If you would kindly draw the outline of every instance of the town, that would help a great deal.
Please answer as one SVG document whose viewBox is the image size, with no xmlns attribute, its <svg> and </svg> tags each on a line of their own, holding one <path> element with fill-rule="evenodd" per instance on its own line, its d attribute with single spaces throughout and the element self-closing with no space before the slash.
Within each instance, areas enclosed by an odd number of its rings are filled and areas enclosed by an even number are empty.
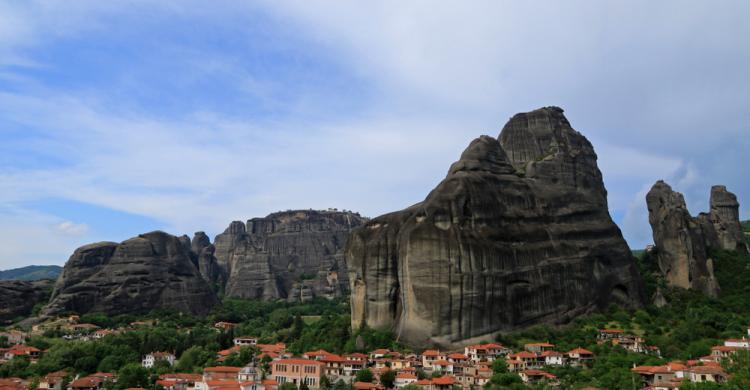
<svg viewBox="0 0 750 390">
<path fill-rule="evenodd" d="M 420 352 L 401 352 L 380 348 L 364 353 L 337 354 L 321 349 L 296 355 L 288 351 L 285 343 L 264 344 L 255 336 L 233 337 L 233 346 L 216 353 L 214 366 L 204 367 L 202 372 L 169 372 L 160 374 L 154 384 L 160 389 L 171 390 L 277 390 L 334 388 L 364 390 L 379 390 L 401 388 L 428 390 L 475 389 L 486 386 L 498 372 L 516 375 L 522 383 L 529 385 L 539 384 L 554 388 L 560 385 L 557 376 L 548 370 L 553 367 L 589 368 L 597 357 L 593 352 L 581 347 L 565 351 L 557 350 L 555 345 L 544 341 L 525 344 L 523 350 L 515 350 L 493 342 L 465 346 L 462 350 L 427 349 Z M 729 377 L 721 363 L 731 362 L 736 351 L 750 350 L 750 337 L 738 339 L 726 339 L 722 345 L 713 346 L 710 355 L 687 361 L 671 361 L 663 365 L 634 367 L 630 370 L 640 378 L 637 388 L 652 390 L 675 389 L 686 383 L 725 383 Z M 152 326 L 154 322 L 136 321 L 126 327 L 114 329 L 101 329 L 94 324 L 80 323 L 77 315 L 33 327 L 30 332 L 11 330 L 0 333 L 0 337 L 7 340 L 8 347 L 0 349 L 0 363 L 7 364 L 16 359 L 27 359 L 34 365 L 46 351 L 26 345 L 27 338 L 53 327 L 65 329 L 62 339 L 69 341 L 96 342 L 109 336 L 134 329 Z M 68 371 L 57 371 L 38 379 L 13 377 L 0 379 L 0 390 L 106 390 L 118 381 L 117 373 L 103 372 L 73 376 Z M 646 345 L 643 338 L 618 329 L 599 329 L 596 343 L 618 346 L 630 352 L 661 357 L 658 347 Z M 142 357 L 141 366 L 148 369 L 158 366 L 174 368 L 179 358 L 171 351 L 153 351 Z M 252 359 L 244 366 L 223 365 L 244 351 L 252 351 Z M 236 324 L 228 322 L 216 322 L 213 327 L 217 333 L 231 330 Z"/>
</svg>

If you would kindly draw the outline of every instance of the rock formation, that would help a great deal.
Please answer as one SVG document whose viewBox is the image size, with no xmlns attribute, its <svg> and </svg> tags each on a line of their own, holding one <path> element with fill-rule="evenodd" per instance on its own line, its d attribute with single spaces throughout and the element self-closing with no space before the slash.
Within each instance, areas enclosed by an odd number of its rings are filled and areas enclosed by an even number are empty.
<svg viewBox="0 0 750 390">
<path fill-rule="evenodd" d="M 612 303 L 639 306 L 643 301 L 641 281 L 628 246 L 608 213 L 606 195 L 593 148 L 586 138 L 571 127 L 560 108 L 549 107 L 515 115 L 503 129 L 498 139 L 486 136 L 475 139 L 450 168 L 446 177 L 422 202 L 403 210 L 374 218 L 352 233 L 345 251 L 352 293 L 352 325 L 356 328 L 362 324 L 394 331 L 401 341 L 414 345 L 454 346 L 494 334 L 544 322 L 565 322 L 582 313 L 603 308 Z"/>
<path fill-rule="evenodd" d="M 701 291 L 710 296 L 718 296 L 719 286 L 714 276 L 712 262 L 708 257 L 707 248 L 707 235 L 704 231 L 709 232 L 713 229 L 711 223 L 707 224 L 704 218 L 693 218 L 688 211 L 683 195 L 678 192 L 673 191 L 669 185 L 662 181 L 658 181 L 651 189 L 647 195 L 646 199 L 649 212 L 649 222 L 652 228 L 659 268 L 669 285 L 689 289 L 695 289 Z"/>
<path fill-rule="evenodd" d="M 54 315 L 70 312 L 82 313 L 97 312 L 114 314 L 147 312 L 156 309 L 169 309 L 196 314 L 205 314 L 219 301 L 191 259 L 190 240 L 173 236 L 163 232 L 157 231 L 137 236 L 121 243 L 102 242 L 84 246 L 76 250 L 65 265 L 63 272 L 55 285 L 49 305 L 44 310 L 43 315 Z"/>
<path fill-rule="evenodd" d="M 11 280 L 0 280 L 0 324 L 6 324 L 20 317 L 25 317 L 31 314 L 33 308 L 39 303 L 45 302 L 49 297 L 54 282 L 50 280 L 24 281 Z"/>
<path fill-rule="evenodd" d="M 687 208 L 683 195 L 674 191 L 665 181 L 657 181 L 650 190 L 646 198 L 659 267 L 662 274 L 669 285 L 689 289 L 696 289 L 710 296 L 718 296 L 720 289 L 713 272 L 713 262 L 709 257 L 709 249 L 737 250 L 748 251 L 739 220 L 739 204 L 735 196 L 723 186 L 712 186 L 709 212 L 700 214 L 696 217 L 692 217 Z"/>
<path fill-rule="evenodd" d="M 739 203 L 735 194 L 728 191 L 725 186 L 718 185 L 711 188 L 710 201 L 710 210 L 709 215 L 718 239 L 718 247 L 727 250 L 739 250 L 744 252 L 748 252 L 748 248 L 745 241 L 739 217 Z"/>
<path fill-rule="evenodd" d="M 253 218 L 245 224 L 239 221 L 232 222 L 228 228 L 215 239 L 215 259 L 227 277 L 226 294 L 234 297 L 272 299 L 282 298 L 292 301 L 305 301 L 317 296 L 326 297 L 340 296 L 348 291 L 348 283 L 343 255 L 343 249 L 351 230 L 366 221 L 358 213 L 331 211 L 297 210 L 271 214 L 264 218 Z"/>
</svg>

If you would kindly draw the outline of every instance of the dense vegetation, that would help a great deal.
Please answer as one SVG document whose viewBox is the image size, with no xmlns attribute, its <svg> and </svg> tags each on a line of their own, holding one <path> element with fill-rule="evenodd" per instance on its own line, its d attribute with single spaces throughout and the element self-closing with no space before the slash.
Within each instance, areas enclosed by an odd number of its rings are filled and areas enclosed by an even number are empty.
<svg viewBox="0 0 750 390">
<path fill-rule="evenodd" d="M 32 337 L 27 344 L 47 351 L 36 365 L 25 359 L 18 358 L 0 366 L 0 377 L 39 377 L 51 372 L 65 369 L 74 374 L 88 374 L 96 372 L 114 372 L 129 378 L 137 377 L 148 381 L 119 380 L 116 386 L 121 388 L 152 385 L 157 374 L 173 371 L 184 372 L 201 372 L 203 367 L 216 365 L 217 352 L 231 347 L 234 336 L 248 335 L 259 336 L 262 343 L 286 342 L 289 350 L 297 354 L 310 350 L 322 348 L 336 352 L 366 351 L 377 348 L 398 348 L 391 334 L 366 328 L 351 332 L 348 305 L 344 300 L 318 300 L 304 305 L 227 299 L 210 316 L 203 318 L 169 312 L 155 312 L 139 318 L 131 315 L 109 316 L 101 314 L 88 314 L 81 317 L 81 321 L 98 325 L 105 328 L 125 327 L 135 320 L 152 320 L 153 326 L 134 329 L 125 333 L 109 335 L 98 341 L 67 341 L 62 339 L 63 331 L 51 329 L 42 336 Z M 162 363 L 151 370 L 140 368 L 141 356 L 154 351 L 171 351 L 181 358 L 174 369 Z M 242 366 L 251 360 L 256 351 L 247 347 L 221 364 Z M 220 332 L 212 327 L 218 321 L 234 322 L 238 324 L 233 330 Z"/>
<path fill-rule="evenodd" d="M 0 271 L 0 280 L 18 280 L 29 281 L 45 279 L 56 279 L 62 271 L 62 267 L 54 265 L 42 266 L 33 265 L 24 267 Z"/>
</svg>

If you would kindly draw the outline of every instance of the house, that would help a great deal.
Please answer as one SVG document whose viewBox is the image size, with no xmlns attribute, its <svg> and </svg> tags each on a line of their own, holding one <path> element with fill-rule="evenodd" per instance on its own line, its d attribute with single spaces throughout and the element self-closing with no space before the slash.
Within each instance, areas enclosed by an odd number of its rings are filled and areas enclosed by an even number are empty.
<svg viewBox="0 0 750 390">
<path fill-rule="evenodd" d="M 221 331 L 226 331 L 234 328 L 237 324 L 229 322 L 228 322 L 221 321 L 214 324 L 214 328 Z"/>
<path fill-rule="evenodd" d="M 727 375 L 721 366 L 705 365 L 703 366 L 697 366 L 689 368 L 686 372 L 686 376 L 691 382 L 696 383 L 707 382 L 724 383 L 727 379 Z"/>
<path fill-rule="evenodd" d="M 529 343 L 524 346 L 525 350 L 534 353 L 540 353 L 545 351 L 554 349 L 555 345 L 554 344 L 546 343 Z"/>
<path fill-rule="evenodd" d="M 99 340 L 109 335 L 117 333 L 116 331 L 109 329 L 98 329 L 92 333 L 91 338 Z"/>
<path fill-rule="evenodd" d="M 352 385 L 353 389 L 358 390 L 382 390 L 383 386 L 368 382 L 354 382 Z"/>
<path fill-rule="evenodd" d="M 37 388 L 41 390 L 62 390 L 62 386 L 66 378 L 69 374 L 65 371 L 59 371 L 48 374 L 41 379 L 39 384 Z"/>
<path fill-rule="evenodd" d="M 489 343 L 487 344 L 482 344 L 470 345 L 464 348 L 464 354 L 471 360 L 476 362 L 483 361 L 491 361 L 511 353 L 511 350 L 499 344 L 493 343 Z"/>
<path fill-rule="evenodd" d="M 571 366 L 577 367 L 588 366 L 592 363 L 594 355 L 593 352 L 587 350 L 582 348 L 576 348 L 567 352 L 567 356 Z"/>
<path fill-rule="evenodd" d="M 386 349 L 376 349 L 370 353 L 370 359 L 375 359 L 382 358 L 386 356 L 388 356 L 392 353 L 390 350 Z"/>
<path fill-rule="evenodd" d="M 202 381 L 202 376 L 198 374 L 175 373 L 173 374 L 166 374 L 160 375 L 156 383 L 161 386 L 166 390 L 194 390 L 197 383 Z"/>
<path fill-rule="evenodd" d="M 242 337 L 237 337 L 233 339 L 233 342 L 235 346 L 256 346 L 258 343 L 258 338 L 254 337 L 251 337 L 246 336 Z"/>
<path fill-rule="evenodd" d="M 540 358 L 544 358 L 544 365 L 556 365 L 560 366 L 564 365 L 564 356 L 562 353 L 555 351 L 549 350 L 542 352 L 539 356 Z"/>
<path fill-rule="evenodd" d="M 724 345 L 722 346 L 715 346 L 711 348 L 711 356 L 714 361 L 719 361 L 723 359 L 730 359 L 733 354 L 735 353 L 738 348 L 733 346 L 728 346 Z"/>
<path fill-rule="evenodd" d="M 116 383 L 116 379 L 114 374 L 108 373 L 96 373 L 91 375 L 73 380 L 68 386 L 68 390 L 99 390 L 108 382 L 112 383 Z"/>
<path fill-rule="evenodd" d="M 424 369 L 433 370 L 432 363 L 439 360 L 444 360 L 445 356 L 438 350 L 425 350 L 422 354 L 422 365 Z"/>
<path fill-rule="evenodd" d="M 750 339 L 744 338 L 744 337 L 740 339 L 729 339 L 725 340 L 724 345 L 725 346 L 738 348 L 745 349 L 750 349 Z"/>
<path fill-rule="evenodd" d="M 610 341 L 616 339 L 620 339 L 624 335 L 624 331 L 619 329 L 599 329 L 597 337 L 597 340 L 602 342 L 606 341 Z"/>
<path fill-rule="evenodd" d="M 448 355 L 447 356 L 447 360 L 452 363 L 464 364 L 468 362 L 469 359 L 467 355 L 460 353 L 452 353 Z"/>
<path fill-rule="evenodd" d="M 146 368 L 152 368 L 157 361 L 163 361 L 167 362 L 170 366 L 174 366 L 176 359 L 175 355 L 173 353 L 165 352 L 153 352 L 144 356 L 142 360 L 142 366 Z"/>
<path fill-rule="evenodd" d="M 432 390 L 451 390 L 454 385 L 456 385 L 456 381 L 453 377 L 448 375 L 446 375 L 439 377 L 432 379 Z"/>
<path fill-rule="evenodd" d="M 394 383 L 397 388 L 403 387 L 409 384 L 415 383 L 418 379 L 416 375 L 412 373 L 406 372 L 399 372 L 396 376 L 395 381 Z"/>
<path fill-rule="evenodd" d="M 318 389 L 325 364 L 319 361 L 307 359 L 291 358 L 289 359 L 282 359 L 271 362 L 271 378 L 277 381 L 280 385 L 286 383 L 291 383 L 297 386 L 304 383 L 312 389 Z"/>
<path fill-rule="evenodd" d="M 255 365 L 255 363 L 251 363 L 243 367 L 242 367 L 238 374 L 238 380 L 242 382 L 247 382 L 251 381 L 253 382 L 257 382 L 261 381 L 263 376 L 261 371 Z"/>
<path fill-rule="evenodd" d="M 543 360 L 539 359 L 537 354 L 532 352 L 526 351 L 520 351 L 520 352 L 508 355 L 507 358 L 506 363 L 509 361 L 521 361 L 524 369 L 537 368 L 541 368 Z M 508 363 L 509 368 L 511 363 Z"/>
<path fill-rule="evenodd" d="M 0 337 L 6 337 L 7 341 L 9 345 L 21 344 L 25 343 L 28 336 L 27 333 L 21 331 L 15 330 L 11 330 L 6 332 L 0 332 Z"/>
<path fill-rule="evenodd" d="M 238 377 L 241 370 L 239 367 L 219 366 L 214 367 L 208 367 L 203 370 L 202 380 L 199 382 L 195 382 L 195 390 L 239 390 L 240 384 Z"/>
<path fill-rule="evenodd" d="M 4 360 L 10 360 L 16 357 L 23 356 L 27 356 L 32 362 L 36 362 L 40 358 L 42 351 L 34 347 L 18 344 L 13 346 L 4 353 Z"/>
<path fill-rule="evenodd" d="M 551 385 L 557 385 L 557 377 L 550 373 L 540 370 L 524 370 L 519 373 L 519 375 L 525 384 L 534 384 L 542 382 L 545 382 Z"/>
</svg>

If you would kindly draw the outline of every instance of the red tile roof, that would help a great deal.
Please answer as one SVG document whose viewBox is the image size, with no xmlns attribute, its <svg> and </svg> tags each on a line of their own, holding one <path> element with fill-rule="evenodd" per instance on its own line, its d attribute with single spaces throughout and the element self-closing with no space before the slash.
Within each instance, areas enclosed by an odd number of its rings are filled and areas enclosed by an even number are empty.
<svg viewBox="0 0 750 390">
<path fill-rule="evenodd" d="M 229 373 L 239 373 L 241 369 L 241 368 L 237 367 L 223 366 L 218 366 L 216 367 L 208 367 L 204 368 L 204 372 Z"/>
<path fill-rule="evenodd" d="M 432 383 L 436 385 L 452 385 L 456 383 L 454 378 L 446 375 L 441 377 L 435 378 L 432 379 Z"/>
</svg>

